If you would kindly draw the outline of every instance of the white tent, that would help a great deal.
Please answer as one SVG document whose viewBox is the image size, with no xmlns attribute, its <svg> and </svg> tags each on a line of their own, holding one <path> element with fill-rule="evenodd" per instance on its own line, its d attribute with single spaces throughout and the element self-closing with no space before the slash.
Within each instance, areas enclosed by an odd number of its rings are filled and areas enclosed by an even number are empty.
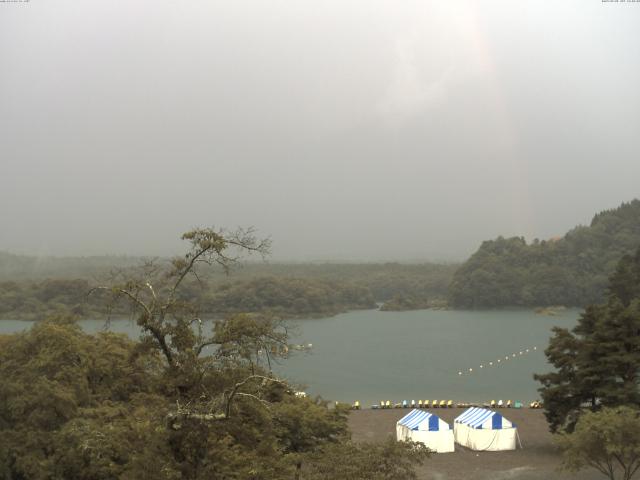
<svg viewBox="0 0 640 480">
<path fill-rule="evenodd" d="M 427 411 L 414 409 L 398 421 L 396 425 L 397 441 L 405 441 L 409 440 L 422 443 L 431 450 L 439 453 L 450 452 L 454 452 L 454 435 L 449 425 L 437 416 Z"/>
<path fill-rule="evenodd" d="M 454 436 L 457 443 L 473 450 L 482 451 L 516 450 L 516 442 L 517 430 L 514 424 L 506 419 L 498 412 L 481 408 L 473 407 L 467 410 L 454 420 Z"/>
</svg>

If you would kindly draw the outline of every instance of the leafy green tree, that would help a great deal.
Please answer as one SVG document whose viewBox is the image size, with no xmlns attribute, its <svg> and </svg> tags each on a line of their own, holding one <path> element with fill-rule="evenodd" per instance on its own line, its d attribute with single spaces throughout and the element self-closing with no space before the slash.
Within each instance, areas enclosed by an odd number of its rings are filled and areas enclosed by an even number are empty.
<svg viewBox="0 0 640 480">
<path fill-rule="evenodd" d="M 221 289 L 208 291 L 204 296 L 202 304 L 205 311 L 230 314 L 235 313 L 271 313 L 282 317 L 330 315 L 353 309 L 375 308 L 375 302 L 372 293 L 368 288 L 354 285 L 337 280 L 278 277 L 274 276 L 263 276 L 225 285 Z"/>
<path fill-rule="evenodd" d="M 572 472 L 576 472 L 586 467 L 593 467 L 611 480 L 621 479 L 626 480 L 632 479 L 640 467 L 640 414 L 636 408 L 619 407 L 615 408 L 605 408 L 598 412 L 588 412 L 580 418 L 573 433 L 559 435 L 558 444 L 563 453 L 562 469 Z"/>
<path fill-rule="evenodd" d="M 415 469 L 422 464 L 429 456 L 429 451 L 423 444 L 410 442 L 398 442 L 392 437 L 388 437 L 383 443 L 372 443 L 368 442 L 358 443 L 351 442 L 336 444 L 329 444 L 310 456 L 307 469 L 302 477 L 306 480 L 392 480 L 401 479 L 412 480 L 417 478 Z"/>
<path fill-rule="evenodd" d="M 181 239 L 189 241 L 190 249 L 184 256 L 172 259 L 169 265 L 160 265 L 150 262 L 143 266 L 135 277 L 126 271 L 124 278 L 115 278 L 106 286 L 96 287 L 94 291 L 102 290 L 111 292 L 115 299 L 127 299 L 137 323 L 143 331 L 146 338 L 160 350 L 170 368 L 176 370 L 183 370 L 195 365 L 203 349 L 216 342 L 203 331 L 199 308 L 181 296 L 181 286 L 187 277 L 198 278 L 198 265 L 218 265 L 227 273 L 243 254 L 255 252 L 265 256 L 269 250 L 269 240 L 259 240 L 253 235 L 253 231 L 240 229 L 231 233 L 206 228 L 193 230 L 184 234 Z"/>
<path fill-rule="evenodd" d="M 534 376 L 542 385 L 541 392 L 547 418 L 553 431 L 562 428 L 572 429 L 585 407 L 595 411 L 602 406 L 640 405 L 640 392 L 638 387 L 640 364 L 640 248 L 634 256 L 624 256 L 611 277 L 607 304 L 589 306 L 581 316 L 576 327 L 572 331 L 554 327 L 554 334 L 545 352 L 550 363 L 556 368 L 555 372 Z"/>
<path fill-rule="evenodd" d="M 338 405 L 333 409 L 329 411 L 327 403 L 320 399 L 312 400 L 307 398 L 299 399 L 288 398 L 276 405 L 274 409 L 274 419 L 277 435 L 289 460 L 296 466 L 296 479 L 300 478 L 304 459 L 306 453 L 312 452 L 328 443 L 339 443 L 347 440 L 347 421 L 348 407 Z"/>
<path fill-rule="evenodd" d="M 113 478 L 122 472 L 130 459 L 132 451 L 141 450 L 151 431 L 141 432 L 137 420 L 143 420 L 151 411 L 159 365 L 158 358 L 153 352 L 142 354 L 126 336 L 109 333 L 86 335 L 70 318 L 58 317 L 37 324 L 27 332 L 0 337 L 0 463 L 0 470 L 5 478 L 47 479 L 52 478 Z"/>
</svg>

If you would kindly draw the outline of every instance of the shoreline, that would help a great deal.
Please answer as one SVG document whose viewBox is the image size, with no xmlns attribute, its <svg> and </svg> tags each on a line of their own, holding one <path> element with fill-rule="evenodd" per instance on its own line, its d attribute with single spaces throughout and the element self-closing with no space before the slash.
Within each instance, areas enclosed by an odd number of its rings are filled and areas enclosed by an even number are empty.
<svg viewBox="0 0 640 480">
<path fill-rule="evenodd" d="M 426 311 L 476 312 L 483 313 L 492 311 L 501 312 L 530 312 L 542 317 L 562 317 L 568 312 L 576 311 L 581 312 L 586 307 L 580 306 L 550 306 L 546 307 L 534 306 L 499 306 L 488 308 L 469 308 L 448 306 L 411 309 L 387 310 L 381 308 L 382 303 L 373 308 L 358 308 L 321 312 L 312 312 L 300 317 L 298 314 L 285 312 L 251 312 L 231 311 L 223 313 L 204 313 L 202 316 L 209 320 L 221 319 L 228 315 L 244 313 L 260 315 L 266 313 L 280 314 L 283 321 L 304 321 L 334 318 L 346 314 L 357 312 L 378 312 L 396 314 Z M 36 322 L 51 315 L 73 313 L 61 311 L 44 312 L 44 317 L 36 319 L 19 314 L 13 317 L 0 316 L 0 321 L 13 321 Z M 107 316 L 101 311 L 91 315 L 83 315 L 78 317 L 78 322 L 85 321 L 100 320 L 102 316 Z M 114 320 L 128 319 L 128 315 L 125 311 L 112 318 Z M 547 309 L 554 313 L 546 313 Z"/>
<path fill-rule="evenodd" d="M 506 418 L 516 424 L 523 448 L 512 451 L 496 452 L 478 452 L 467 449 L 456 444 L 454 453 L 433 454 L 418 470 L 418 480 L 546 480 L 550 479 L 565 480 L 601 480 L 603 475 L 595 470 L 585 470 L 576 474 L 564 473 L 557 471 L 562 459 L 553 442 L 553 436 L 549 431 L 542 409 L 526 409 L 500 408 L 500 412 Z M 411 409 L 377 409 L 354 410 L 350 412 L 348 421 L 353 441 L 358 442 L 373 442 L 382 441 L 390 435 L 395 436 L 395 424 Z M 464 410 L 460 408 L 425 409 L 438 416 L 451 425 L 453 421 Z"/>
</svg>

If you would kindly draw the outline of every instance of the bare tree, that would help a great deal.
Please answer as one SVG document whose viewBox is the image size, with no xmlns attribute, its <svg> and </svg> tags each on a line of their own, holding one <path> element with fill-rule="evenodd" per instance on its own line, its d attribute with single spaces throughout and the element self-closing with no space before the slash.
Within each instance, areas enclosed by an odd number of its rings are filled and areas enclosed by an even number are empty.
<svg viewBox="0 0 640 480">
<path fill-rule="evenodd" d="M 257 239 L 253 229 L 239 229 L 231 232 L 209 228 L 198 228 L 185 233 L 181 238 L 189 242 L 189 249 L 184 256 L 175 258 L 164 264 L 156 260 L 148 260 L 136 270 L 115 272 L 109 283 L 92 288 L 92 292 L 102 291 L 111 294 L 113 302 L 125 300 L 143 333 L 143 339 L 160 351 L 166 363 L 168 374 L 177 395 L 178 414 L 201 418 L 229 417 L 234 399 L 242 397 L 264 402 L 257 392 L 272 383 L 283 383 L 270 373 L 271 359 L 286 349 L 288 333 L 285 325 L 276 318 L 239 315 L 216 321 L 207 329 L 198 305 L 185 292 L 185 280 L 191 277 L 204 288 L 203 267 L 217 267 L 227 274 L 245 255 L 256 254 L 263 257 L 269 253 L 270 239 Z M 224 385 L 212 391 L 211 376 L 225 377 Z M 260 370 L 260 358 L 266 359 L 268 371 Z M 188 403 L 180 405 L 181 398 Z"/>
</svg>

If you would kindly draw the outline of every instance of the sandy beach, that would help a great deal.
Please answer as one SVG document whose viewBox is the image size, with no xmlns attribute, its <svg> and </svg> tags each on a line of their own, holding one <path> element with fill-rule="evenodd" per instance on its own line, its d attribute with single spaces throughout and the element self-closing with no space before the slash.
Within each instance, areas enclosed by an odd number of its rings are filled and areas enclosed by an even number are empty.
<svg viewBox="0 0 640 480">
<path fill-rule="evenodd" d="M 475 452 L 457 445 L 454 453 L 433 454 L 419 471 L 419 478 L 426 480 L 543 480 L 556 479 L 567 480 L 571 479 L 594 480 L 605 478 L 596 470 L 586 470 L 575 475 L 558 472 L 557 468 L 560 462 L 560 456 L 555 448 L 542 411 L 527 409 L 502 409 L 500 413 L 517 425 L 523 448 L 505 452 Z M 354 441 L 376 441 L 395 434 L 395 423 L 410 410 L 406 409 L 375 410 L 368 410 L 353 411 L 348 419 Z M 464 409 L 453 408 L 430 410 L 452 425 L 454 418 L 462 413 Z"/>
</svg>

